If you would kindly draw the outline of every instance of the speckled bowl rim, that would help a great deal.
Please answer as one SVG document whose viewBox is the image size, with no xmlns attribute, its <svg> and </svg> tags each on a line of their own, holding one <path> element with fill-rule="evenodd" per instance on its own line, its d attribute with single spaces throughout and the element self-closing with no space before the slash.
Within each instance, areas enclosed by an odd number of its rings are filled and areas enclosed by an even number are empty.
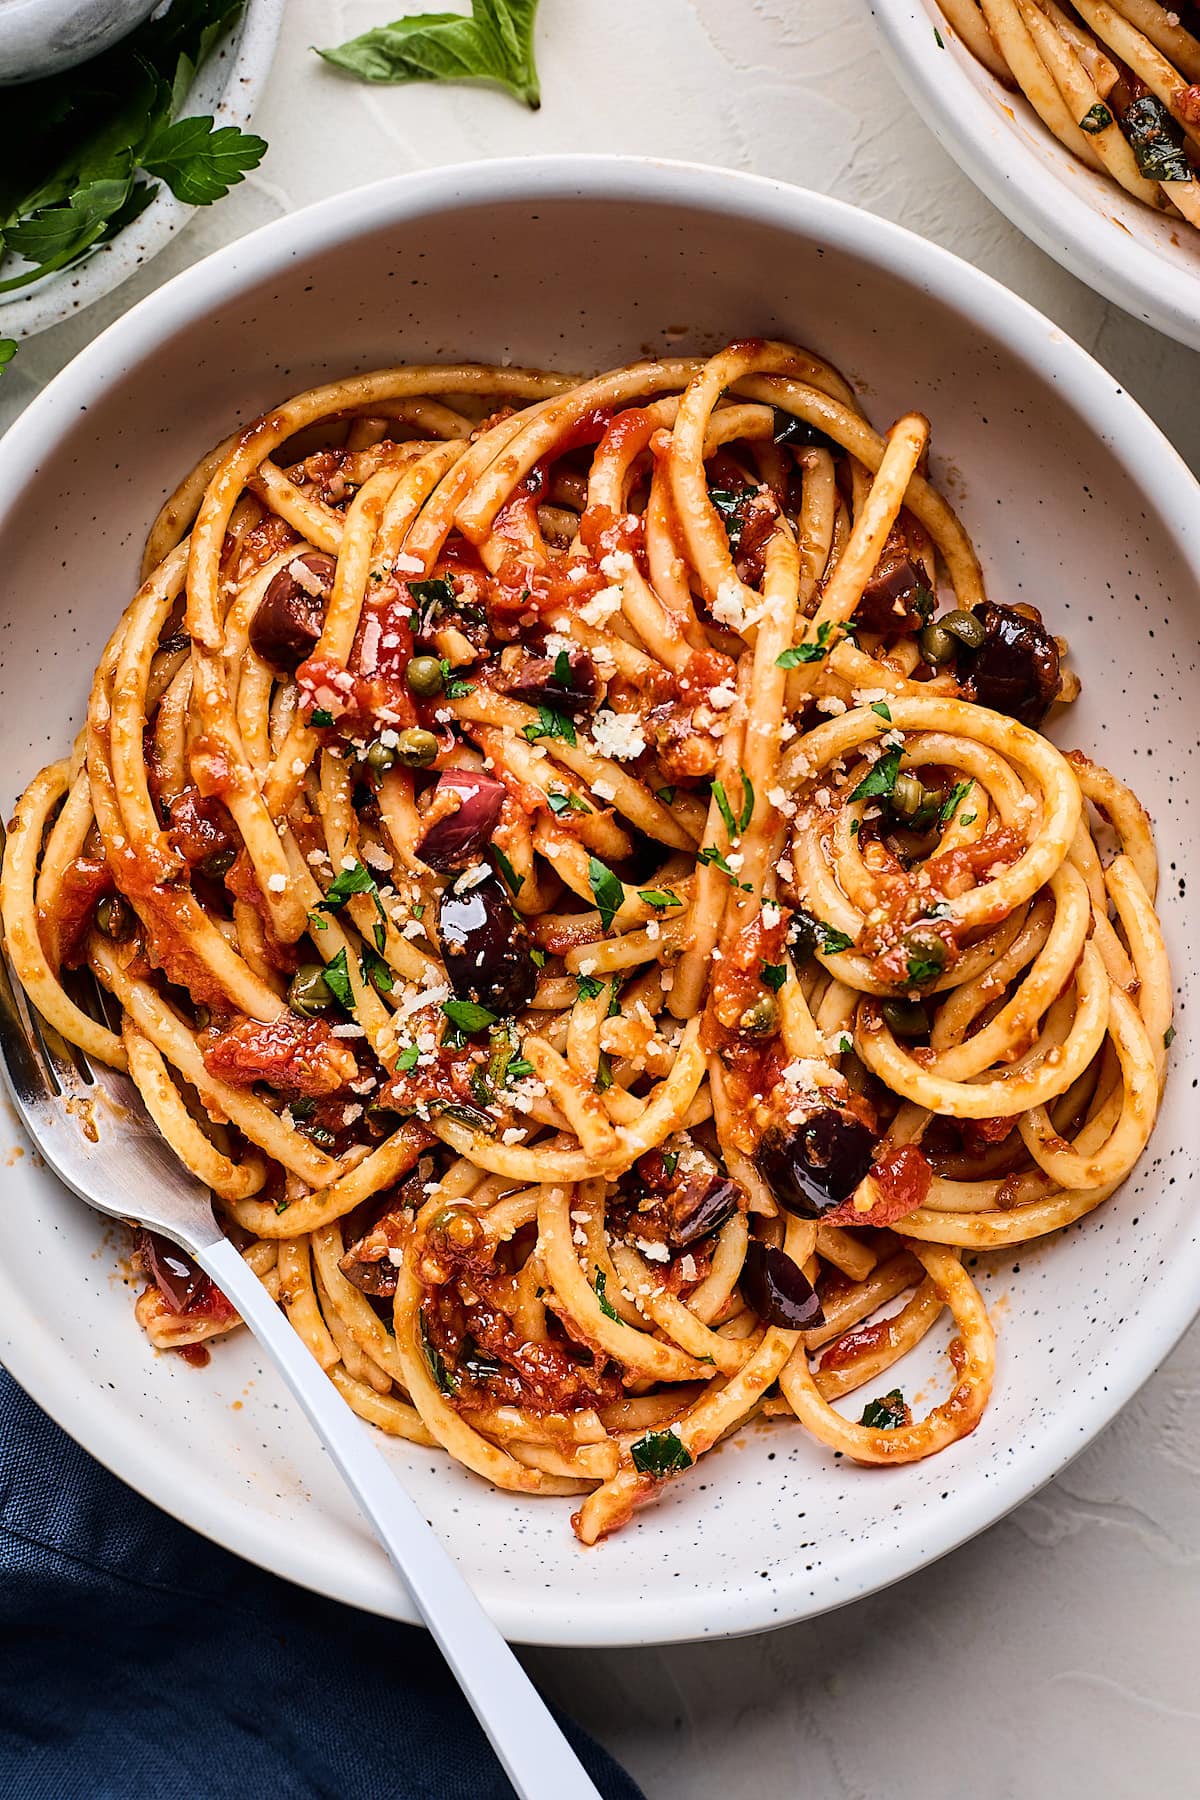
<svg viewBox="0 0 1200 1800">
<path fill-rule="evenodd" d="M 1133 489 L 1145 495 L 1185 564 L 1200 584 L 1200 490 L 1180 456 L 1138 405 L 1097 362 L 1035 309 L 974 267 L 899 226 L 828 197 L 765 178 L 696 164 L 634 157 L 561 155 L 477 162 L 402 175 L 328 199 L 268 225 L 183 272 L 114 323 L 55 378 L 0 440 L 0 509 L 4 509 L 100 390 L 124 379 L 165 340 L 262 281 L 289 276 L 300 258 L 338 248 L 386 225 L 495 201 L 575 199 L 694 206 L 818 238 L 971 318 L 982 336 L 1011 352 L 1067 403 L 1123 467 Z M 1077 1388 L 1047 1431 L 982 1482 L 953 1488 L 932 1520 L 923 1514 L 900 1543 L 862 1542 L 853 1584 L 814 1602 L 798 1578 L 773 1587 L 748 1577 L 739 1590 L 723 1590 L 717 1617 L 703 1594 L 651 1596 L 591 1614 L 578 1595 L 507 1588 L 493 1612 L 502 1630 L 517 1641 L 578 1646 L 650 1644 L 751 1633 L 808 1618 L 879 1590 L 963 1544 L 1029 1497 L 1091 1443 L 1156 1369 L 1200 1310 L 1200 1236 L 1181 1236 L 1155 1294 L 1155 1304 L 1126 1322 L 1120 1361 L 1104 1370 L 1079 1371 Z M 280 1532 L 271 1517 L 212 1500 L 189 1483 L 189 1465 L 161 1457 L 151 1434 L 89 1402 L 102 1377 L 83 1350 L 68 1350 L 15 1292 L 6 1292 L 0 1268 L 0 1357 L 20 1384 L 72 1437 L 136 1490 L 191 1527 L 274 1573 L 364 1609 L 412 1619 L 360 1571 L 331 1567 L 318 1532 Z"/>
<path fill-rule="evenodd" d="M 871 0 L 870 10 L 901 86 L 950 157 L 1012 224 L 1089 287 L 1144 322 L 1193 349 L 1200 349 L 1200 236 L 1195 247 L 1195 273 L 1176 267 L 1143 238 L 1134 239 L 1116 215 L 1126 209 L 1146 210 L 1108 178 L 1083 170 L 1031 112 L 1032 125 L 1044 133 L 1045 143 L 1036 151 L 1012 128 L 1000 129 L 994 113 L 951 52 L 938 46 L 933 34 L 940 18 L 921 0 Z M 980 73 L 1007 105 L 1026 106 L 1022 98 L 1006 91 L 985 70 Z"/>
<path fill-rule="evenodd" d="M 163 185 L 139 218 L 79 264 L 34 284 L 31 288 L 0 295 L 0 335 L 24 339 L 75 316 L 120 286 L 163 249 L 199 210 L 174 198 Z M 235 45 L 224 66 L 226 78 L 219 97 L 210 104 L 218 126 L 248 127 L 270 69 L 284 15 L 286 0 L 246 0 L 245 11 L 235 27 Z M 205 90 L 213 70 L 208 63 L 199 73 L 184 110 L 196 109 L 192 96 Z"/>
</svg>

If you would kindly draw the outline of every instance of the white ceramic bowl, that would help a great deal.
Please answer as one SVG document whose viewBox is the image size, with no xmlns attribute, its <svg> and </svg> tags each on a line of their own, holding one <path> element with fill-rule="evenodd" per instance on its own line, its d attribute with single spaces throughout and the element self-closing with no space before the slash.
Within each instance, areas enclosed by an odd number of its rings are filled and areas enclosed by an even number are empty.
<svg viewBox="0 0 1200 1800">
<path fill-rule="evenodd" d="M 0 337 L 25 338 L 69 318 L 116 288 L 165 246 L 191 218 L 196 209 L 175 199 L 163 183 L 145 210 L 110 242 L 99 247 L 78 264 L 23 288 L 0 294 Z M 183 105 L 183 115 L 213 116 L 219 126 L 248 127 L 273 58 L 286 0 L 245 0 L 244 10 L 228 36 L 199 71 Z"/>
<path fill-rule="evenodd" d="M 657 349 L 710 348 L 745 333 L 781 333 L 822 350 L 857 380 L 879 424 L 915 405 L 934 420 L 935 468 L 975 533 L 994 595 L 1037 600 L 1073 642 L 1085 692 L 1065 731 L 1131 777 L 1156 816 L 1164 855 L 1164 918 L 1186 999 L 1189 944 L 1200 938 L 1200 846 L 1184 815 L 1200 778 L 1194 725 L 1200 555 L 1196 485 L 1168 444 L 1112 379 L 1050 323 L 977 271 L 900 229 L 826 198 L 739 174 L 633 159 L 564 157 L 483 163 L 401 177 L 294 214 L 215 255 L 151 295 L 80 354 L 0 440 L 0 709 L 6 740 L 5 803 L 78 724 L 94 659 L 133 586 L 142 531 L 178 475 L 232 425 L 309 383 L 402 360 L 479 357 L 594 369 Z M 1036 1489 L 1094 1436 L 1165 1355 L 1198 1306 L 1200 1263 L 1188 1171 L 1195 1159 L 1196 1054 L 1183 1018 L 1163 1115 L 1150 1153 L 1119 1198 L 1061 1238 L 999 1260 L 985 1279 L 1001 1330 L 997 1394 L 976 1435 L 932 1461 L 891 1471 L 835 1463 L 796 1427 L 755 1428 L 723 1447 L 601 1548 L 581 1550 L 568 1530 L 569 1503 L 520 1501 L 492 1491 L 439 1454 L 395 1446 L 394 1458 L 504 1630 L 522 1640 L 582 1644 L 649 1642 L 757 1630 L 816 1613 L 890 1582 L 976 1533 Z M 218 1346 L 206 1371 L 151 1353 L 135 1325 L 118 1240 L 20 1151 L 14 1125 L 0 1216 L 0 1353 L 19 1380 L 83 1444 L 158 1504 L 258 1563 L 364 1608 L 412 1616 L 395 1577 L 296 1413 L 245 1337 Z M 907 1364 L 897 1378 L 929 1399 L 935 1383 Z"/>
<path fill-rule="evenodd" d="M 1003 213 L 1047 253 L 1093 289 L 1181 343 L 1200 349 L 1200 232 L 1182 220 L 1162 215 L 1134 200 L 1111 179 L 1085 167 L 1057 141 L 1020 93 L 1009 90 L 978 63 L 949 27 L 936 0 L 871 0 L 871 9 L 902 86 L 949 155 Z"/>
</svg>

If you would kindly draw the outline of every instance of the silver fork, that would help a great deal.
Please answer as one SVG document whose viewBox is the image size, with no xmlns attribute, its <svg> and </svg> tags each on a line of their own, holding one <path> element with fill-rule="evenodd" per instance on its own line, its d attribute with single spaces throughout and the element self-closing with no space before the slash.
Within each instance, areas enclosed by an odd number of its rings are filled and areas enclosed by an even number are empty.
<svg viewBox="0 0 1200 1800">
<path fill-rule="evenodd" d="M 84 1201 L 102 1213 L 153 1229 L 186 1250 L 224 1293 L 274 1362 L 381 1539 L 521 1800 L 600 1800 L 596 1790 L 514 1654 L 479 1603 L 441 1542 L 356 1418 L 214 1218 L 209 1192 L 182 1167 L 149 1120 L 131 1080 L 105 1067 L 92 1065 L 40 1015 L 14 981 L 6 954 L 0 953 L 0 1056 L 9 1089 L 31 1138 L 55 1174 Z"/>
</svg>

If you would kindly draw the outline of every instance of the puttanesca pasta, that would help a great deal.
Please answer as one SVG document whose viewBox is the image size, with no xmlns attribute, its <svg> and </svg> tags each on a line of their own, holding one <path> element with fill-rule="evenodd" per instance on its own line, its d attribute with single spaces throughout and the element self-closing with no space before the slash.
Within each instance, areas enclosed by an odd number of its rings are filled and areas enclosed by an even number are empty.
<svg viewBox="0 0 1200 1800">
<path fill-rule="evenodd" d="M 1172 1008 L 1149 819 L 1128 787 L 1079 752 L 1062 753 L 1038 728 L 1078 687 L 1036 609 L 988 597 L 969 537 L 928 476 L 929 422 L 912 412 L 878 436 L 840 373 L 807 350 L 759 340 L 583 378 L 503 366 L 399 367 L 330 383 L 279 406 L 218 446 L 168 500 L 149 533 L 141 585 L 104 648 L 75 748 L 34 778 L 16 808 L 0 892 L 9 957 L 35 1007 L 86 1055 L 127 1071 L 176 1155 L 211 1190 L 226 1228 L 352 1408 L 383 1432 L 442 1448 L 490 1482 L 521 1494 L 578 1495 L 575 1531 L 592 1544 L 751 1418 L 787 1421 L 860 1463 L 918 1460 L 973 1430 L 994 1382 L 994 1329 L 963 1253 L 1013 1247 L 1077 1220 L 1114 1192 L 1146 1146 L 1161 1093 Z M 197 1347 L 239 1323 L 213 1285 L 171 1247 L 143 1235 L 139 1319 L 156 1347 Z M 949 1314 L 950 1393 L 918 1420 L 885 1373 Z M 93 976 L 112 1001 L 104 1023 L 81 983 Z"/>
<path fill-rule="evenodd" d="M 971 0 L 938 0 L 945 17 L 978 60 L 1009 88 L 1019 89 L 1055 137 L 1088 167 L 1106 175 L 1141 202 L 1200 226 L 1200 37 L 1200 15 L 1193 3 L 1167 9 L 1154 0 Z"/>
</svg>

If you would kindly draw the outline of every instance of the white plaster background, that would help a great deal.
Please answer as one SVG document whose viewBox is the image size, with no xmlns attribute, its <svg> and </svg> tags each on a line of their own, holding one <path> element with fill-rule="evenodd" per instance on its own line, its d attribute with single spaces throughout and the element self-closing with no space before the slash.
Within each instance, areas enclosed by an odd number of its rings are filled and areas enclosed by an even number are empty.
<svg viewBox="0 0 1200 1800">
<path fill-rule="evenodd" d="M 883 1594 L 807 1625 L 737 1642 L 629 1652 L 528 1652 L 541 1683 L 622 1758 L 654 1800 L 713 1800 L 763 1795 L 848 1800 L 1194 1800 L 1200 1784 L 1200 1327 L 1113 1425 L 1063 1477 L 977 1541 Z M 364 88 L 328 73 L 309 52 L 404 11 L 397 0 L 289 0 L 277 60 L 255 121 L 272 146 L 263 169 L 184 232 L 139 276 L 81 316 L 27 343 L 0 382 L 0 428 L 103 325 L 176 270 L 264 221 L 356 184 L 431 163 L 532 152 L 618 150 L 695 159 L 762 172 L 832 193 L 929 236 L 991 273 L 1048 313 L 1122 380 L 1200 472 L 1197 358 L 1095 296 L 1029 244 L 962 177 L 903 98 L 879 52 L 865 0 L 543 0 L 537 40 L 545 104 L 536 116 L 485 88 Z"/>
</svg>

